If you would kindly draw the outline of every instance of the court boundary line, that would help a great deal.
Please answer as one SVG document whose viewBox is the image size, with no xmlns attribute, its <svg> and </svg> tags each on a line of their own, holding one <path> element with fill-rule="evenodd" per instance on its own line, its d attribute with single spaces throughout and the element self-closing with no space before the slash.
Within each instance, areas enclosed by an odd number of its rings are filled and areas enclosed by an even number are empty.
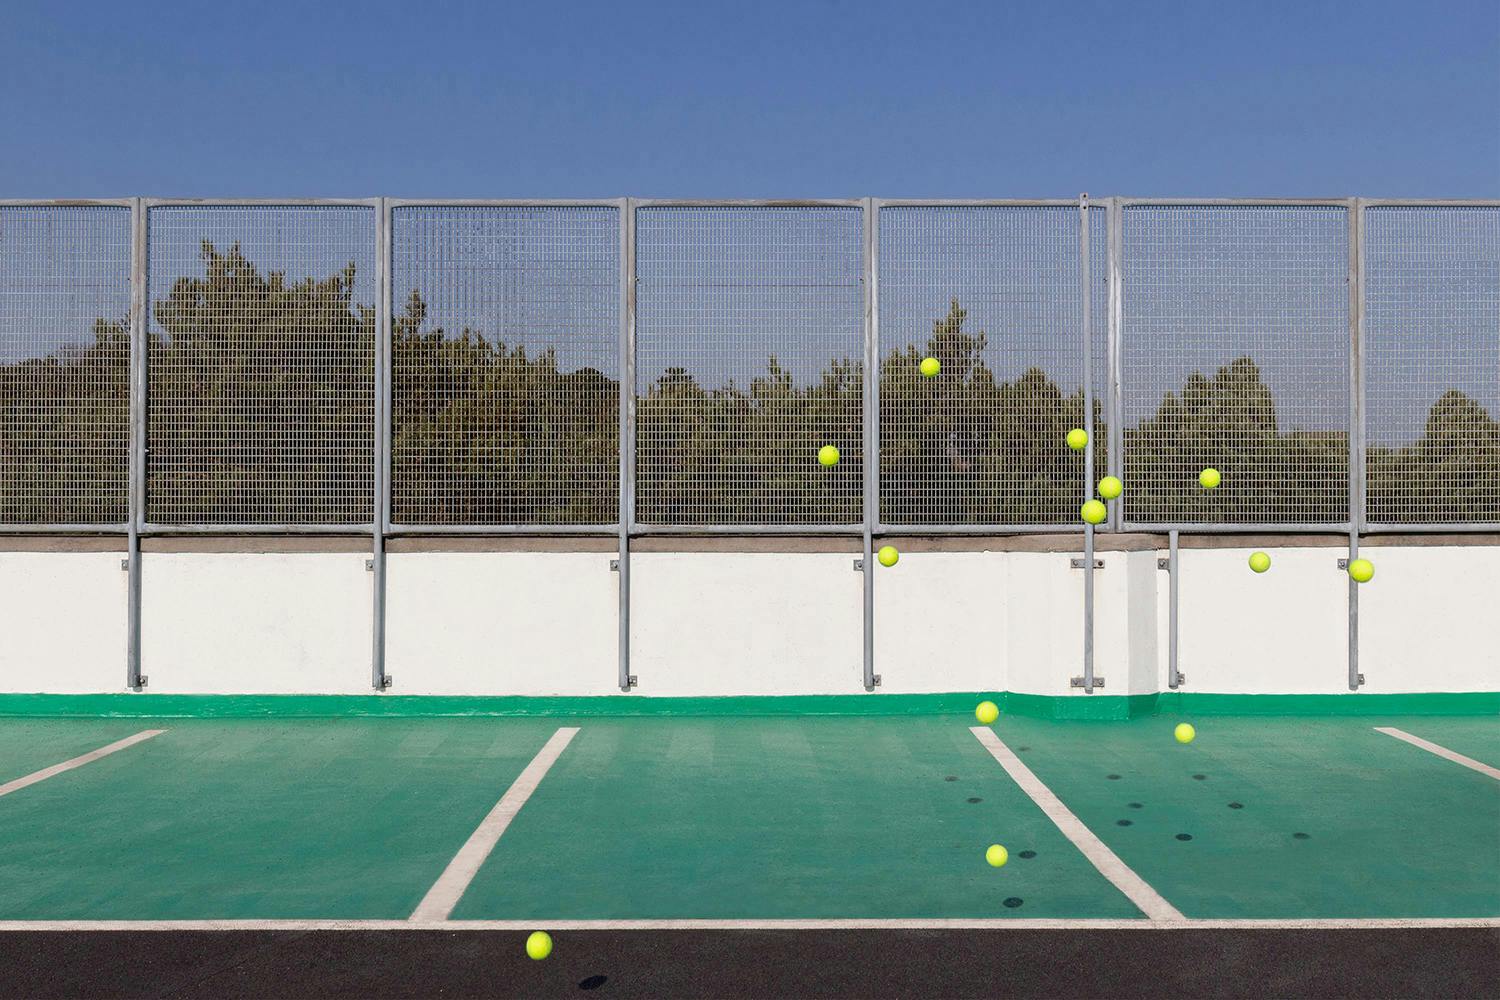
<svg viewBox="0 0 1500 1000">
<path fill-rule="evenodd" d="M 0 785 L 0 798 L 60 774 L 73 770 L 155 737 L 167 731 L 163 729 L 142 730 L 130 736 Z"/>
<path fill-rule="evenodd" d="M 1188 918 L 1170 921 L 1145 918 L 993 918 L 872 918 L 532 919 L 458 920 L 366 919 L 306 919 L 66 920 L 0 920 L 0 933 L 39 932 L 271 931 L 529 931 L 540 929 L 563 931 L 700 930 L 1052 930 L 1085 931 L 1141 930 L 1389 930 L 1435 928 L 1500 928 L 1500 917 L 1332 918 Z"/>
<path fill-rule="evenodd" d="M 1187 918 L 1125 863 L 1064 804 L 1010 749 L 991 729 L 985 726 L 973 726 L 970 731 L 1016 783 L 1103 876 L 1107 879 L 1152 921 L 1181 922 Z"/>
<path fill-rule="evenodd" d="M 1459 753 L 1395 727 L 1374 727 L 1375 731 L 1408 743 L 1428 752 L 1500 781 L 1500 769 Z"/>
<path fill-rule="evenodd" d="M 552 735 L 479 824 L 422 899 L 409 918 L 416 922 L 445 922 L 484 864 L 505 831 L 562 753 L 579 731 L 580 727 L 560 727 Z"/>
</svg>

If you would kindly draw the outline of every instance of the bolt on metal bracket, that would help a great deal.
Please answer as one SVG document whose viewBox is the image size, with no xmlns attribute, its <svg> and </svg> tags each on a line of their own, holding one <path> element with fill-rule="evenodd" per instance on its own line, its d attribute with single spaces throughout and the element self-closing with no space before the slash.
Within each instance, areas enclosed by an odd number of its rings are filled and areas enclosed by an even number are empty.
<svg viewBox="0 0 1500 1000">
<path fill-rule="evenodd" d="M 856 571 L 863 571 L 864 567 L 864 559 L 857 559 L 853 561 L 853 569 Z"/>
<path fill-rule="evenodd" d="M 628 685 L 630 688 L 634 688 L 638 686 L 638 679 L 637 675 L 632 674 L 628 676 Z"/>
<path fill-rule="evenodd" d="M 620 569 L 620 559 L 610 559 L 610 570 L 617 573 Z"/>
<path fill-rule="evenodd" d="M 1086 688 L 1085 678 L 1078 676 L 1071 679 L 1070 686 L 1076 688 Z M 1101 676 L 1095 676 L 1093 680 L 1093 688 L 1105 688 L 1105 679 Z"/>
<path fill-rule="evenodd" d="M 135 687 L 138 689 L 142 689 L 147 686 L 149 678 L 145 675 L 142 675 L 137 678 Z"/>
<path fill-rule="evenodd" d="M 375 562 L 373 558 L 365 560 L 365 568 L 367 572 L 373 572 L 375 568 Z"/>
<path fill-rule="evenodd" d="M 1164 570 L 1169 571 L 1171 568 L 1171 562 L 1170 558 L 1157 558 L 1157 566 L 1158 570 Z"/>
<path fill-rule="evenodd" d="M 1341 558 L 1337 560 L 1337 568 L 1342 571 L 1347 571 L 1349 562 L 1349 559 L 1345 558 Z"/>
<path fill-rule="evenodd" d="M 125 558 L 121 560 L 120 567 L 122 571 L 129 571 L 129 558 Z"/>
<path fill-rule="evenodd" d="M 1084 569 L 1086 564 L 1084 558 L 1073 558 L 1069 561 L 1072 569 Z M 1100 569 L 1104 568 L 1105 560 L 1096 558 L 1094 561 L 1094 569 Z"/>
<path fill-rule="evenodd" d="M 387 689 L 392 687 L 394 678 L 393 675 L 388 674 L 381 677 L 381 689 Z"/>
</svg>

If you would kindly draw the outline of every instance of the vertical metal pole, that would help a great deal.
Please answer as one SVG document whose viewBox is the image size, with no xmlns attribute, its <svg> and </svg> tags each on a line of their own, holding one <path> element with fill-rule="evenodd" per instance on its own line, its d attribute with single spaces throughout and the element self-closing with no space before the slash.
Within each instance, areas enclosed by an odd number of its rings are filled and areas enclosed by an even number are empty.
<svg viewBox="0 0 1500 1000">
<path fill-rule="evenodd" d="M 387 576 L 386 537 L 390 525 L 391 417 L 392 286 L 390 271 L 391 247 L 391 215 L 388 200 L 381 197 L 377 210 L 376 271 L 378 289 L 374 353 L 374 481 L 372 546 L 373 594 L 372 638 L 372 684 L 375 690 L 383 691 L 390 687 L 393 679 L 386 673 L 385 652 Z"/>
<path fill-rule="evenodd" d="M 1169 532 L 1169 664 L 1168 683 L 1170 688 L 1177 689 L 1181 684 L 1182 679 L 1179 668 L 1179 531 L 1172 528 Z"/>
<path fill-rule="evenodd" d="M 129 397 L 129 449 L 127 581 L 127 688 L 139 692 L 147 682 L 142 674 L 141 643 L 142 595 L 142 567 L 140 532 L 145 520 L 145 479 L 147 452 L 146 438 L 148 333 L 147 329 L 148 277 L 148 247 L 147 210 L 141 198 L 134 198 L 132 208 L 131 322 Z"/>
<path fill-rule="evenodd" d="M 632 198 L 620 200 L 620 237 L 621 241 L 620 284 L 621 325 L 620 330 L 619 474 L 618 547 L 618 686 L 628 693 L 637 682 L 631 671 L 630 533 L 635 520 L 635 333 L 637 298 L 635 208 Z"/>
<path fill-rule="evenodd" d="M 866 198 L 863 208 L 863 302 L 864 352 L 863 375 L 863 546 L 862 570 L 863 596 L 863 683 L 866 691 L 873 691 L 880 681 L 874 662 L 874 586 L 873 532 L 879 517 L 879 494 L 878 375 L 879 353 L 877 340 L 878 308 L 876 301 L 878 243 L 876 210 L 873 199 Z"/>
<path fill-rule="evenodd" d="M 1085 428 L 1086 432 L 1084 497 L 1089 500 L 1094 494 L 1094 423 L 1093 416 L 1090 241 L 1088 196 L 1085 192 L 1079 199 L 1080 223 L 1081 319 L 1084 366 L 1083 376 L 1084 390 Z M 1083 683 L 1085 694 L 1092 694 L 1094 687 L 1094 542 L 1095 525 L 1085 523 L 1084 567 L 1085 583 L 1084 608 L 1084 660 Z"/>
<path fill-rule="evenodd" d="M 1108 474 L 1123 479 L 1123 419 L 1121 343 L 1123 313 L 1122 246 L 1122 209 L 1119 198 L 1110 198 L 1108 214 L 1109 222 L 1108 243 L 1109 265 L 1108 370 L 1109 374 L 1108 417 Z M 1122 498 L 1113 504 L 1110 523 L 1111 530 L 1120 532 L 1126 500 Z"/>
<path fill-rule="evenodd" d="M 1363 285 L 1363 223 L 1364 207 L 1359 199 L 1349 199 L 1348 260 L 1350 399 L 1349 464 L 1350 507 L 1349 560 L 1358 559 L 1360 534 L 1365 518 L 1366 459 L 1362 343 L 1364 302 Z M 1359 663 L 1359 585 L 1351 576 L 1348 581 L 1348 688 L 1356 692 L 1364 682 Z"/>
</svg>

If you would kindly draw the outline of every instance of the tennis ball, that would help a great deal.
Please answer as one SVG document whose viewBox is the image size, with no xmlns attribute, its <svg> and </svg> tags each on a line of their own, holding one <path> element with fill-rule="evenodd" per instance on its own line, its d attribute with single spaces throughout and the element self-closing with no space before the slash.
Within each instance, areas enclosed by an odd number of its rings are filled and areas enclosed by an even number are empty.
<svg viewBox="0 0 1500 1000">
<path fill-rule="evenodd" d="M 1123 483 L 1119 478 L 1112 476 L 1106 476 L 1098 483 L 1098 494 L 1106 500 L 1117 499 L 1123 492 Z"/>
<path fill-rule="evenodd" d="M 1096 525 L 1101 523 L 1107 518 L 1107 509 L 1101 501 L 1094 499 L 1090 499 L 1083 504 L 1080 509 L 1080 516 L 1087 523 Z"/>
<path fill-rule="evenodd" d="M 1066 434 L 1066 441 L 1069 447 L 1075 450 L 1083 450 L 1086 446 L 1088 442 L 1088 435 L 1087 431 L 1081 428 L 1073 428 Z"/>
<path fill-rule="evenodd" d="M 834 446 L 830 444 L 820 447 L 818 454 L 818 461 L 824 466 L 830 467 L 837 464 L 840 458 L 839 450 Z"/>
<path fill-rule="evenodd" d="M 526 942 L 526 952 L 531 959 L 540 961 L 548 958 L 552 951 L 553 943 L 549 933 L 542 931 L 537 931 L 530 934 Z"/>
<path fill-rule="evenodd" d="M 1201 486 L 1206 489 L 1213 489 L 1220 485 L 1222 478 L 1221 473 L 1215 468 L 1210 467 L 1202 470 L 1199 475 L 1199 481 Z"/>
<path fill-rule="evenodd" d="M 930 378 L 938 375 L 941 369 L 940 362 L 934 357 L 926 357 L 920 362 L 919 369 L 921 375 Z"/>
<path fill-rule="evenodd" d="M 1185 723 L 1179 723 L 1174 730 L 1174 737 L 1179 743 L 1186 744 L 1192 742 L 1196 736 L 1195 729 L 1191 724 Z"/>
<path fill-rule="evenodd" d="M 986 700 L 982 702 L 976 707 L 975 714 L 979 722 L 984 725 L 989 725 L 997 720 L 999 713 L 998 707 L 994 702 Z"/>
<path fill-rule="evenodd" d="M 998 844 L 994 844 L 989 846 L 985 853 L 985 858 L 990 865 L 997 868 L 1005 865 L 1008 860 L 1008 852 L 1006 848 Z"/>
<path fill-rule="evenodd" d="M 888 567 L 892 567 L 897 564 L 899 557 L 899 551 L 893 546 L 886 545 L 880 548 L 877 554 L 877 558 L 881 565 Z"/>
<path fill-rule="evenodd" d="M 1264 573 L 1270 568 L 1271 560 L 1268 554 L 1262 551 L 1256 551 L 1251 554 L 1249 558 L 1249 566 L 1255 573 Z"/>
<path fill-rule="evenodd" d="M 1371 562 L 1362 558 L 1357 558 L 1349 561 L 1347 568 L 1349 574 L 1356 582 L 1365 583 L 1372 579 L 1375 569 Z"/>
</svg>

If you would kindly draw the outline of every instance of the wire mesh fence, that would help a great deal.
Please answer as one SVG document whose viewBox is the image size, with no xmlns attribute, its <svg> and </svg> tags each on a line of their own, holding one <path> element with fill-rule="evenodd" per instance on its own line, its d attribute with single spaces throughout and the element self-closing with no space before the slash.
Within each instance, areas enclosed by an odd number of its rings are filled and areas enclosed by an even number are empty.
<svg viewBox="0 0 1500 1000">
<path fill-rule="evenodd" d="M 130 316 L 132 240 L 130 207 L 103 205 L 76 206 L 0 205 L 0 524 L 121 524 L 128 518 Z"/>
</svg>

